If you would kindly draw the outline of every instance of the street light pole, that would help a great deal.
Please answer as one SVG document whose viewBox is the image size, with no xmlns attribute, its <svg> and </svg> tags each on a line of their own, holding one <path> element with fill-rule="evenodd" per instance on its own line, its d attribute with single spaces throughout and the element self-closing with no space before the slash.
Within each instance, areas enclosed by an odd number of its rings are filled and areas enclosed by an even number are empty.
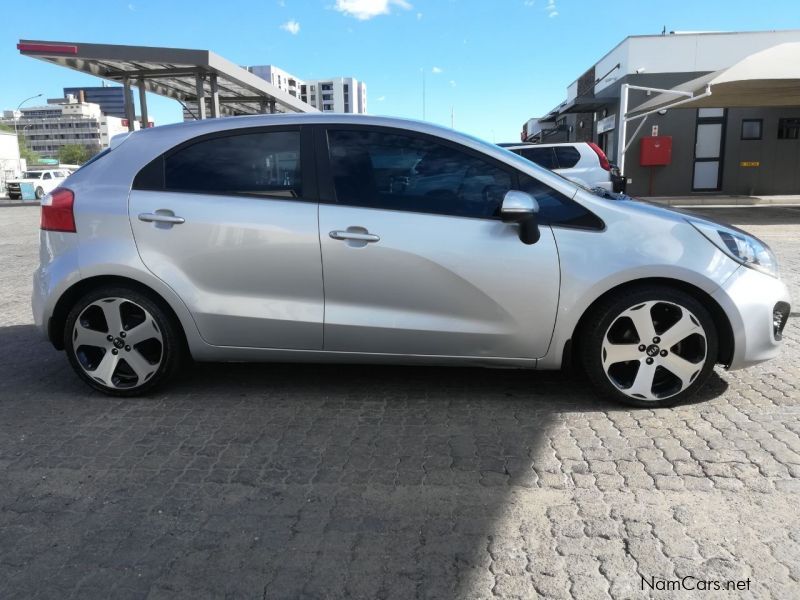
<svg viewBox="0 0 800 600">
<path fill-rule="evenodd" d="M 17 138 L 18 148 L 18 169 L 21 173 L 22 170 L 21 161 L 21 154 L 19 151 L 18 122 L 18 114 L 22 105 L 29 101 L 42 96 L 44 94 L 40 93 L 25 99 L 19 103 L 14 113 L 14 123 L 15 137 Z"/>
</svg>

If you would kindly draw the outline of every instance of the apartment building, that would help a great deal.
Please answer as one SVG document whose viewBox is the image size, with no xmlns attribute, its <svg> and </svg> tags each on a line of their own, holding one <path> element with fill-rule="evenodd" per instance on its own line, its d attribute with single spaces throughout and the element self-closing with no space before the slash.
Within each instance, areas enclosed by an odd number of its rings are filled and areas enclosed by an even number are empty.
<svg viewBox="0 0 800 600">
<path fill-rule="evenodd" d="M 0 121 L 16 129 L 18 135 L 22 137 L 26 146 L 44 158 L 57 158 L 60 147 L 67 145 L 82 145 L 95 152 L 108 146 L 112 137 L 128 131 L 127 120 L 103 114 L 98 104 L 81 102 L 73 95 L 66 98 L 49 100 L 47 105 L 25 107 L 18 111 L 5 110 Z M 138 122 L 134 125 L 138 128 Z"/>
<path fill-rule="evenodd" d="M 336 77 L 324 79 L 308 79 L 302 80 L 283 70 L 272 65 L 246 67 L 249 71 L 321 111 L 330 112 L 363 114 L 367 112 L 367 97 L 366 84 L 353 77 Z"/>
</svg>

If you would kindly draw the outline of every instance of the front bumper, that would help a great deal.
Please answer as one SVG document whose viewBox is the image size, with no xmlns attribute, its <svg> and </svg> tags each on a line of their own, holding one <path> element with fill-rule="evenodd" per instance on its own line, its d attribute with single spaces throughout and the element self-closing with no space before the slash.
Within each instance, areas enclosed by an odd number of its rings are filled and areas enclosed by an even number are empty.
<svg viewBox="0 0 800 600">
<path fill-rule="evenodd" d="M 734 351 L 729 370 L 742 369 L 775 358 L 780 351 L 782 335 L 775 330 L 774 313 L 779 307 L 787 313 L 790 300 L 788 289 L 782 281 L 747 267 L 741 266 L 733 274 L 712 296 L 721 306 L 729 318 L 734 338 Z"/>
</svg>

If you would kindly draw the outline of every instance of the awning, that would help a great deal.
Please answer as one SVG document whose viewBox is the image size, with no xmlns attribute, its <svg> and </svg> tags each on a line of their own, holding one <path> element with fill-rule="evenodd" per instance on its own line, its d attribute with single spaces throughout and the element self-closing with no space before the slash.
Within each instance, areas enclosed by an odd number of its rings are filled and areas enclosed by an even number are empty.
<svg viewBox="0 0 800 600">
<path fill-rule="evenodd" d="M 783 43 L 753 54 L 729 67 L 697 78 L 672 88 L 675 92 L 692 93 L 692 99 L 680 94 L 661 93 L 628 112 L 629 117 L 673 107 L 692 108 L 760 107 L 771 106 L 800 106 L 800 43 Z"/>
</svg>

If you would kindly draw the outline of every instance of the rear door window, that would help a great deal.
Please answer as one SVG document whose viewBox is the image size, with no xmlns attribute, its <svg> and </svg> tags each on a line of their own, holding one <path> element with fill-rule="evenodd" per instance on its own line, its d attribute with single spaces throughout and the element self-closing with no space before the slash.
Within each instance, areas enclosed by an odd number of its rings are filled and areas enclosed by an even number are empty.
<svg viewBox="0 0 800 600">
<path fill-rule="evenodd" d="M 575 166 L 580 159 L 580 153 L 574 146 L 556 146 L 554 149 L 559 167 L 557 168 L 571 168 Z"/>
<path fill-rule="evenodd" d="M 171 191 L 223 194 L 238 194 L 294 198 L 302 197 L 302 186 L 300 152 L 300 130 L 235 134 L 205 139 L 181 148 L 167 155 L 164 160 L 164 189 Z"/>
<path fill-rule="evenodd" d="M 538 148 L 527 148 L 516 150 L 514 151 L 516 152 L 525 158 L 547 169 L 553 169 L 558 168 L 553 151 L 551 147 L 540 147 Z"/>
</svg>

